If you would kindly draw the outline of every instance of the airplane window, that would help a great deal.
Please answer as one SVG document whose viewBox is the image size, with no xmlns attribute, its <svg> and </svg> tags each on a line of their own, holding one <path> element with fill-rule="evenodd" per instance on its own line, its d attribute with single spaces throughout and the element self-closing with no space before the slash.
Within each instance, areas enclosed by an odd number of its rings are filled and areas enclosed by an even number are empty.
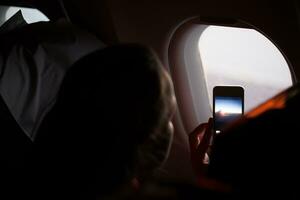
<svg viewBox="0 0 300 200">
<path fill-rule="evenodd" d="M 239 85 L 243 87 L 245 91 L 245 113 L 285 89 L 293 85 L 294 76 L 288 63 L 281 51 L 265 36 L 261 33 L 251 28 L 241 28 L 212 25 L 205 25 L 197 23 L 186 23 L 178 28 L 174 33 L 171 40 L 169 48 L 169 64 L 178 103 L 179 110 L 184 127 L 188 133 L 201 123 L 206 122 L 208 118 L 212 116 L 212 95 L 213 87 L 217 85 Z"/>
<path fill-rule="evenodd" d="M 0 26 L 17 12 L 20 10 L 21 10 L 23 16 L 26 22 L 29 24 L 42 21 L 49 21 L 49 17 L 48 19 L 43 13 L 36 9 L 31 8 L 27 8 L 10 6 L 0 6 Z"/>
<path fill-rule="evenodd" d="M 212 91 L 214 86 L 219 85 L 240 85 L 244 87 L 245 91 L 245 110 L 246 112 L 267 100 L 288 87 L 292 86 L 292 79 L 289 67 L 284 57 L 275 45 L 263 35 L 254 29 L 238 28 L 218 26 L 208 26 L 200 36 L 198 45 L 201 62 L 204 71 L 210 102 L 212 102 Z"/>
</svg>

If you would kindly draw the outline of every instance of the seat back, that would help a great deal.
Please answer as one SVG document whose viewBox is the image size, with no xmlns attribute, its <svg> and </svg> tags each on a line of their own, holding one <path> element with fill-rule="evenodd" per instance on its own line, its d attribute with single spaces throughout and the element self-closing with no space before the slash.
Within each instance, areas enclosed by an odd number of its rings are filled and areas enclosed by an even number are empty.
<svg viewBox="0 0 300 200">
<path fill-rule="evenodd" d="M 247 114 L 243 118 L 230 128 L 223 134 L 216 137 L 213 148 L 209 170 L 210 176 L 232 184 L 238 193 L 244 197 L 251 197 L 264 195 L 266 197 L 275 197 L 281 196 L 287 198 L 299 197 L 299 193 L 296 188 L 296 182 L 300 179 L 299 166 L 299 157 L 298 153 L 300 150 L 299 139 L 300 119 L 297 117 L 300 112 L 300 89 L 299 85 L 295 85 Z"/>
</svg>

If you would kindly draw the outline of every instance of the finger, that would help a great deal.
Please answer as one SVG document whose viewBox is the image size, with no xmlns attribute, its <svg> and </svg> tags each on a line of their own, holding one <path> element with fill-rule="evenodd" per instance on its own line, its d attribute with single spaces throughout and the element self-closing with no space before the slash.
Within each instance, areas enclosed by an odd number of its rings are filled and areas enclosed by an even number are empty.
<svg viewBox="0 0 300 200">
<path fill-rule="evenodd" d="M 207 137 L 203 139 L 206 141 L 206 139 L 209 141 L 207 141 L 209 145 L 210 139 L 212 137 L 213 133 L 213 119 L 211 118 L 209 118 L 207 125 L 207 126 L 204 136 Z"/>
<path fill-rule="evenodd" d="M 210 118 L 207 124 L 207 127 L 202 138 L 202 140 L 201 140 L 199 145 L 198 146 L 197 150 L 196 150 L 200 160 L 203 160 L 206 152 L 209 147 L 210 143 L 210 140 L 212 136 L 213 131 L 212 130 L 213 127 L 212 118 Z"/>
<path fill-rule="evenodd" d="M 196 128 L 193 130 L 191 134 L 189 134 L 189 141 L 190 147 L 192 150 L 196 150 L 198 145 L 199 145 L 199 136 L 206 130 L 207 124 L 208 123 L 205 123 L 201 124 Z"/>
<path fill-rule="evenodd" d="M 203 123 L 201 124 L 192 131 L 192 132 L 188 135 L 193 137 L 204 131 L 206 128 L 208 124 L 209 123 Z"/>
</svg>

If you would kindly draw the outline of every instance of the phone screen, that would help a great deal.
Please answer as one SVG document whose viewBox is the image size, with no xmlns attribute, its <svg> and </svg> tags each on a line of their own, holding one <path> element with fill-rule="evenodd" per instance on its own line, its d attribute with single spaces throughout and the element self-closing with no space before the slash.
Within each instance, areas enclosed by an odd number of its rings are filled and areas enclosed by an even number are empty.
<svg viewBox="0 0 300 200">
<path fill-rule="evenodd" d="M 214 122 L 214 129 L 216 134 L 217 134 L 221 133 L 224 127 L 231 122 L 243 115 L 244 102 L 244 92 L 242 88 L 240 87 L 233 87 L 219 86 L 214 89 Z"/>
<path fill-rule="evenodd" d="M 221 132 L 222 128 L 223 127 L 227 124 L 234 120 L 242 115 L 242 98 L 236 97 L 232 97 L 216 96 L 215 99 L 215 130 L 217 134 Z"/>
</svg>

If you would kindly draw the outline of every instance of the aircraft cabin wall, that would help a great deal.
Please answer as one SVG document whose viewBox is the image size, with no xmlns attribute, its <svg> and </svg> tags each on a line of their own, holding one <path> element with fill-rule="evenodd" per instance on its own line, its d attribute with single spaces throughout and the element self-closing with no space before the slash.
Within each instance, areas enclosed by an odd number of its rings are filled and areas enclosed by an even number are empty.
<svg viewBox="0 0 300 200">
<path fill-rule="evenodd" d="M 160 1 L 138 0 L 125 1 L 112 0 L 108 1 L 117 35 L 122 42 L 140 42 L 151 46 L 158 51 L 159 55 L 166 64 L 166 59 L 165 55 L 167 50 L 169 40 L 172 33 L 177 26 L 185 20 L 195 16 L 210 17 L 218 19 L 226 18 L 239 19 L 246 21 L 256 27 L 263 32 L 276 43 L 279 47 L 286 55 L 294 67 L 298 77 L 300 77 L 300 67 L 298 70 L 297 66 L 300 66 L 300 58 L 296 49 L 299 47 L 300 41 L 299 35 L 300 31 L 299 27 L 300 23 L 297 18 L 296 9 L 294 1 L 282 1 L 280 2 L 268 0 L 246 0 L 242 1 L 238 0 L 223 1 L 211 0 L 190 0 L 180 1 L 168 0 Z"/>
<path fill-rule="evenodd" d="M 116 37 L 122 42 L 139 42 L 150 46 L 156 50 L 165 64 L 167 64 L 167 51 L 171 35 L 178 26 L 186 20 L 194 16 L 215 18 L 216 20 L 229 19 L 240 19 L 252 25 L 264 33 L 282 50 L 294 68 L 297 77 L 300 77 L 300 58 L 296 49 L 299 47 L 300 41 L 299 35 L 300 31 L 300 3 L 296 0 L 283 1 L 261 0 L 231 0 L 227 1 L 211 0 L 165 0 L 161 1 L 155 0 L 132 0 L 128 1 L 112 0 L 97 1 L 93 0 L 83 1 L 81 0 L 65 1 L 67 9 L 71 5 L 72 9 L 70 15 L 72 20 L 100 35 L 105 31 L 100 27 L 105 27 L 108 35 L 115 39 Z"/>
</svg>

